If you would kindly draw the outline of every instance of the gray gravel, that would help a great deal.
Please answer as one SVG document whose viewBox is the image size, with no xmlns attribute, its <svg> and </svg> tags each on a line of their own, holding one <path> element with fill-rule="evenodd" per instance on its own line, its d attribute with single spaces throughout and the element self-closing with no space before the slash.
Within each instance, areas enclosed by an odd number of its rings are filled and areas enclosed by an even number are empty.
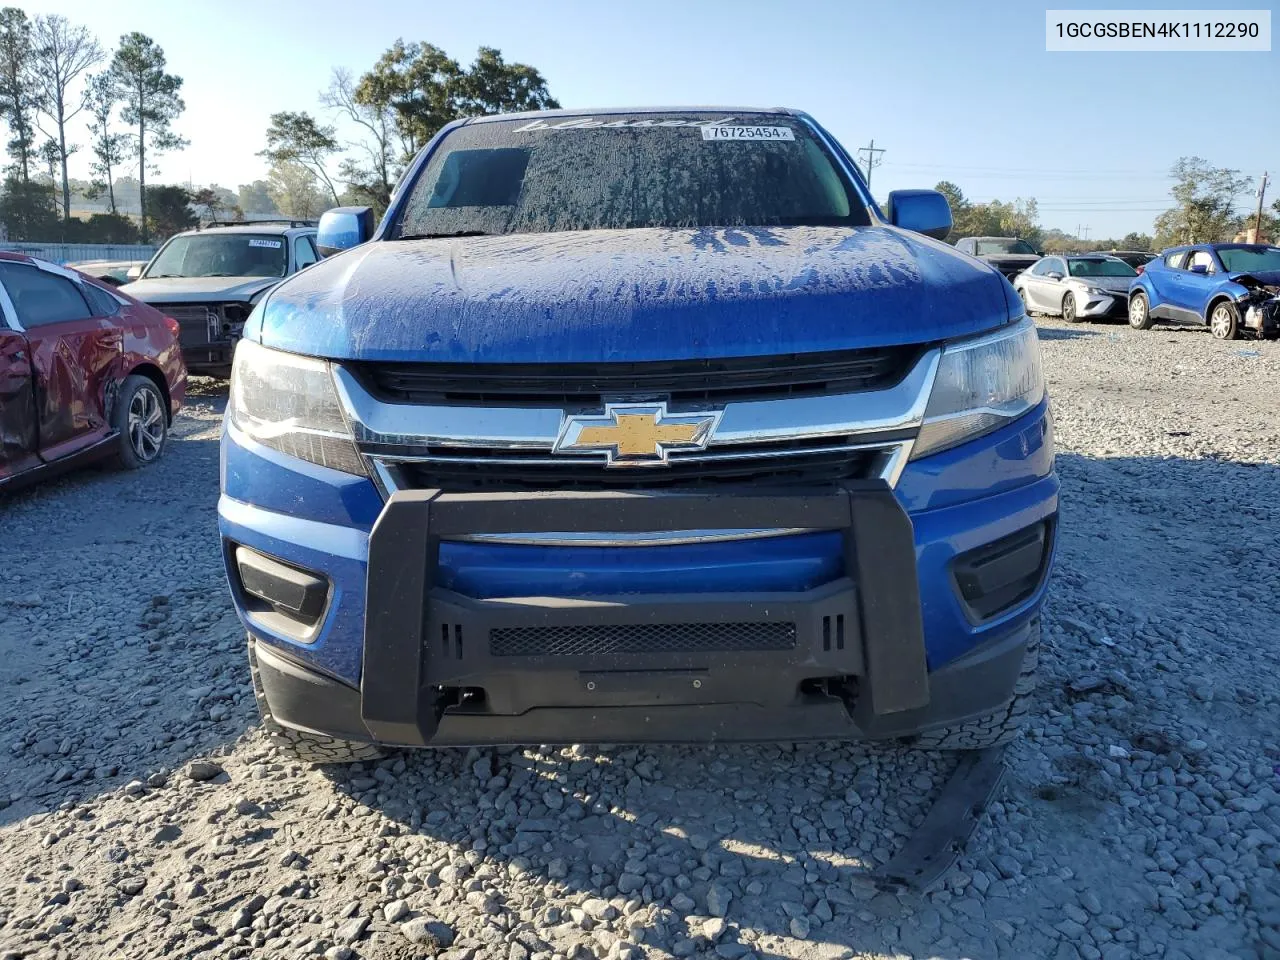
<svg viewBox="0 0 1280 960">
<path fill-rule="evenodd" d="M 938 890 L 922 898 L 878 891 L 865 878 L 917 825 L 955 762 L 946 756 L 844 744 L 424 752 L 326 772 L 303 767 L 273 749 L 257 728 L 241 636 L 224 594 L 214 529 L 219 391 L 199 380 L 164 462 L 142 476 L 90 470 L 15 496 L 0 509 L 0 958 L 233 957 L 419 958 L 839 957 L 1280 958 L 1280 569 L 1274 561 L 1280 515 L 1280 343 L 1218 343 L 1203 333 L 1040 321 L 1058 425 L 1064 504 L 1060 562 L 1045 626 L 1041 712 L 1009 754 L 1008 782 L 965 856 Z"/>
</svg>

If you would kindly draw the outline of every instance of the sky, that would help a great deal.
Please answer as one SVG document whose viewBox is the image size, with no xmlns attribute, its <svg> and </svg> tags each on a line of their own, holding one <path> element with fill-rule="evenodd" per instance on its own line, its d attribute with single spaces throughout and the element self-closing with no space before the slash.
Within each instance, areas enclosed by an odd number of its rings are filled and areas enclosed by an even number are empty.
<svg viewBox="0 0 1280 960">
<path fill-rule="evenodd" d="M 144 31 L 165 50 L 170 71 L 182 77 L 186 110 L 174 127 L 191 145 L 160 158 L 161 182 L 216 183 L 231 189 L 267 174 L 259 152 L 271 113 L 289 109 L 322 113 L 316 98 L 336 66 L 361 74 L 397 37 L 434 43 L 465 65 L 481 45 L 498 47 L 506 59 L 535 65 L 564 107 L 704 104 L 796 107 L 808 111 L 852 151 L 874 140 L 882 163 L 872 171 L 873 194 L 953 180 L 971 200 L 1036 198 L 1042 225 L 1089 237 L 1118 237 L 1131 230 L 1150 232 L 1153 218 L 1169 205 L 1169 168 L 1179 157 L 1195 155 L 1256 178 L 1271 171 L 1270 197 L 1280 196 L 1280 53 L 1051 53 L 1045 51 L 1045 5 L 1019 0 L 965 3 L 954 0 L 645 0 L 465 0 L 180 0 L 60 0 L 17 3 L 29 14 L 58 13 L 93 30 L 110 49 L 126 31 Z M 1165 2 L 1160 9 L 1266 8 L 1267 0 Z M 88 161 L 84 150 L 70 161 L 72 176 L 88 177 Z M 1150 5 L 1092 0 L 1081 7 L 1131 9 Z M 86 140 L 79 117 L 72 124 L 74 139 Z"/>
</svg>

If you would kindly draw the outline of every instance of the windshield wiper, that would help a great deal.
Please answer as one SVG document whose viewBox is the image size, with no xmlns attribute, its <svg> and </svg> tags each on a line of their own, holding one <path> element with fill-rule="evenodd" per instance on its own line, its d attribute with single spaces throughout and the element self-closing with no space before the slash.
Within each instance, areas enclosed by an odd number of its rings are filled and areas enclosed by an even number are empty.
<svg viewBox="0 0 1280 960">
<path fill-rule="evenodd" d="M 489 232 L 481 230 L 460 230 L 452 232 L 441 232 L 401 235 L 396 239 L 403 240 L 412 240 L 446 238 L 468 237 L 479 236 L 487 236 L 491 235 Z"/>
</svg>

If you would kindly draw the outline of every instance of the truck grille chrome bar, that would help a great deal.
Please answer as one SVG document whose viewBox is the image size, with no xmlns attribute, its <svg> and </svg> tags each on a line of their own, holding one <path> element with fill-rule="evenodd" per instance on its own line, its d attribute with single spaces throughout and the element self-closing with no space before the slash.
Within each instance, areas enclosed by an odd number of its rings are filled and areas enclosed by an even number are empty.
<svg viewBox="0 0 1280 960">
<path fill-rule="evenodd" d="M 895 485 L 906 463 L 924 414 L 941 351 L 929 348 L 890 386 L 844 393 L 738 400 L 712 405 L 690 401 L 678 405 L 691 411 L 716 410 L 720 422 L 703 450 L 673 450 L 664 466 L 645 469 L 608 469 L 606 455 L 556 455 L 553 450 L 565 418 L 585 411 L 579 405 L 566 406 L 564 385 L 549 384 L 549 397 L 537 404 L 478 406 L 455 402 L 416 405 L 382 399 L 367 387 L 368 375 L 341 364 L 334 365 L 334 382 L 357 443 L 383 496 L 407 488 L 506 492 L 536 490 L 732 491 L 736 487 L 816 487 L 852 480 L 879 478 Z M 671 531 L 663 538 L 627 538 L 625 543 L 700 542 L 702 531 Z M 626 365 L 627 377 L 644 381 L 651 373 L 633 364 Z M 571 542 L 557 534 L 541 534 L 536 542 Z M 777 535 L 773 530 L 751 530 L 739 535 Z M 508 542 L 533 542 L 514 533 Z"/>
</svg>

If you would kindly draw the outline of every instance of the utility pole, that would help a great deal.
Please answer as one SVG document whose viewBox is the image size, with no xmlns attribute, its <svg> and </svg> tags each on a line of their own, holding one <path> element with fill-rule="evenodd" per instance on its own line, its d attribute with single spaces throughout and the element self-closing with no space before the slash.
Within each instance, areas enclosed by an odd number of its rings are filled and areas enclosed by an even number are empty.
<svg viewBox="0 0 1280 960">
<path fill-rule="evenodd" d="M 865 171 L 868 189 L 870 189 L 871 181 L 871 171 L 882 162 L 878 155 L 882 154 L 887 151 L 883 148 L 876 148 L 874 139 L 872 139 L 867 147 L 857 149 L 859 156 L 866 153 L 865 167 Z"/>
<path fill-rule="evenodd" d="M 1255 218 L 1254 238 L 1253 243 L 1262 243 L 1261 234 L 1261 222 L 1265 192 L 1268 182 L 1268 173 L 1264 170 L 1258 189 L 1258 203 Z"/>
</svg>

